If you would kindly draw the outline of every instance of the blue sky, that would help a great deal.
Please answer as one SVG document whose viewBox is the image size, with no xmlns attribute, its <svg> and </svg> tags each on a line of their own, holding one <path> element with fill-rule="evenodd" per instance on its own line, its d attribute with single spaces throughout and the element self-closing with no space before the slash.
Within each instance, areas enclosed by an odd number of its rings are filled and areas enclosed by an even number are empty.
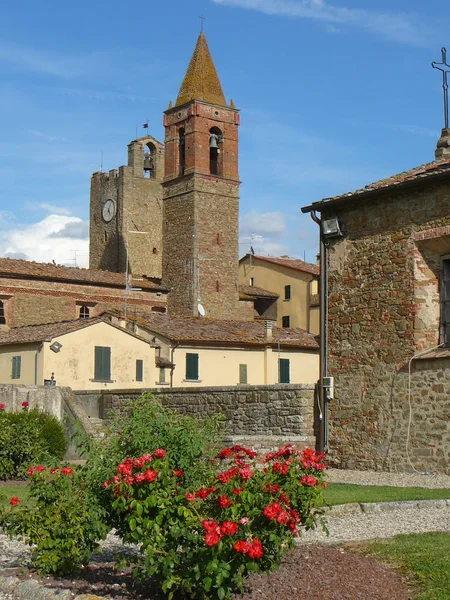
<svg viewBox="0 0 450 600">
<path fill-rule="evenodd" d="M 311 202 L 360 187 L 376 180 L 432 160 L 443 121 L 441 77 L 431 66 L 431 60 L 440 60 L 440 47 L 450 44 L 450 4 L 441 1 L 395 0 L 174 0 L 170 2 L 134 0 L 128 7 L 118 0 L 65 3 L 48 0 L 41 4 L 27 0 L 0 7 L 0 255 L 50 261 L 87 266 L 90 175 L 100 168 L 102 151 L 104 171 L 126 163 L 126 143 L 143 133 L 141 126 L 148 118 L 150 134 L 163 141 L 162 112 L 177 95 L 200 28 L 200 14 L 206 17 L 204 29 L 225 93 L 240 108 L 241 254 L 252 244 L 257 252 L 274 255 L 287 254 L 314 261 L 317 248 L 317 226 L 298 209 Z"/>
</svg>

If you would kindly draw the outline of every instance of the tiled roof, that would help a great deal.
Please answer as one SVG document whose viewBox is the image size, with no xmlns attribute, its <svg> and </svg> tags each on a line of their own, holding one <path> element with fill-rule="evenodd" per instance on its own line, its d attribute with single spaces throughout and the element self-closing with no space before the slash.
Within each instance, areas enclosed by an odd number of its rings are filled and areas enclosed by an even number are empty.
<svg viewBox="0 0 450 600">
<path fill-rule="evenodd" d="M 276 292 L 272 292 L 256 286 L 244 285 L 240 285 L 239 288 L 240 293 L 250 297 L 261 298 L 277 298 L 280 296 Z"/>
<path fill-rule="evenodd" d="M 21 277 L 26 277 L 36 279 L 45 279 L 55 281 L 63 281 L 83 284 L 100 285 L 123 288 L 125 287 L 125 274 L 99 270 L 69 267 L 61 265 L 54 265 L 50 263 L 40 263 L 18 259 L 4 258 L 0 258 L 0 276 Z M 134 276 L 132 279 L 132 285 L 146 290 L 159 291 L 163 292 L 166 291 L 162 286 L 144 277 L 138 277 Z"/>
<path fill-rule="evenodd" d="M 363 188 L 334 197 L 326 198 L 305 208 L 310 209 L 319 205 L 334 201 L 348 199 L 377 192 L 381 190 L 389 190 L 400 185 L 416 183 L 423 180 L 427 180 L 444 175 L 450 175 L 450 160 L 446 159 L 442 159 L 427 163 L 403 172 L 367 185 Z"/>
<path fill-rule="evenodd" d="M 308 273 L 315 275 L 319 275 L 320 271 L 318 266 L 314 264 L 305 262 L 299 259 L 291 258 L 287 256 L 276 257 L 272 257 L 257 255 L 246 254 L 239 262 L 241 262 L 250 257 L 253 259 L 255 259 L 275 264 L 296 270 Z"/>
<path fill-rule="evenodd" d="M 219 78 L 208 47 L 206 39 L 202 31 L 198 38 L 195 49 L 190 62 L 178 95 L 175 106 L 178 106 L 192 100 L 198 100 L 223 106 L 226 106 L 226 102 Z"/>
<path fill-rule="evenodd" d="M 104 321 L 102 318 L 95 318 L 91 319 L 80 319 L 69 321 L 13 328 L 8 331 L 4 331 L 0 332 L 0 345 L 16 343 L 25 343 L 50 341 L 59 336 L 82 329 L 88 326 Z"/>
<path fill-rule="evenodd" d="M 133 315 L 130 319 L 152 332 L 179 342 L 196 342 L 253 345 L 267 345 L 264 323 L 255 321 L 226 321 L 210 319 L 202 317 L 176 317 L 165 314 L 152 313 Z M 289 346 L 317 350 L 319 346 L 315 336 L 299 328 L 280 329 L 273 326 L 272 346 L 280 342 L 281 346 Z"/>
</svg>

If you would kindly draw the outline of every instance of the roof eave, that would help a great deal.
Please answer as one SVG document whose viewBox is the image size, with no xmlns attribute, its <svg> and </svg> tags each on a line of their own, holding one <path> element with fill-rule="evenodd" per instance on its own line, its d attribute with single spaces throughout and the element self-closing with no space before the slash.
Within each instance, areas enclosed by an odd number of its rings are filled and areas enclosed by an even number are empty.
<svg viewBox="0 0 450 600">
<path fill-rule="evenodd" d="M 363 191 L 360 193 L 355 193 L 348 196 L 341 196 L 337 198 L 325 198 L 310 205 L 301 208 L 301 213 L 308 213 L 316 210 L 321 212 L 324 207 L 328 208 L 330 206 L 337 207 L 374 196 L 390 195 L 395 190 L 401 190 L 413 187 L 417 187 L 423 185 L 429 181 L 437 181 L 450 179 L 450 170 L 430 175 L 425 178 L 421 178 L 392 184 L 388 186 Z"/>
</svg>

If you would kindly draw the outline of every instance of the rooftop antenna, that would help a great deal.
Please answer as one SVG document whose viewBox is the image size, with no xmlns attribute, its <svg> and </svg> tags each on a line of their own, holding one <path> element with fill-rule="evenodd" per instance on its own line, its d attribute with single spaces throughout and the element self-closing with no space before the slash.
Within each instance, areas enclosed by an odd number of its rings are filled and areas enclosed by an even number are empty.
<svg viewBox="0 0 450 600">
<path fill-rule="evenodd" d="M 204 28 L 204 20 L 207 18 L 202 15 L 202 16 L 199 17 L 200 21 L 201 19 L 201 33 L 203 32 Z"/>
<path fill-rule="evenodd" d="M 448 110 L 448 85 L 447 74 L 450 73 L 450 66 L 447 62 L 446 53 L 446 49 L 444 46 L 441 50 L 442 62 L 440 63 L 433 61 L 432 63 L 432 67 L 441 71 L 442 73 L 442 84 L 444 99 L 444 128 L 448 129 L 449 125 Z"/>
<path fill-rule="evenodd" d="M 100 172 L 103 172 L 103 151 L 101 151 L 101 159 Z"/>
</svg>

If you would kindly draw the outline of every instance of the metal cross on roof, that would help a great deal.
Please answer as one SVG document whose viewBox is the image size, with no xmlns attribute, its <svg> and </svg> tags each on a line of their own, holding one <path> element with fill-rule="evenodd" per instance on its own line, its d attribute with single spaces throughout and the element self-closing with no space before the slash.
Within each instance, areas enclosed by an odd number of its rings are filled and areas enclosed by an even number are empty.
<svg viewBox="0 0 450 600">
<path fill-rule="evenodd" d="M 442 56 L 442 62 L 438 63 L 434 61 L 432 63 L 432 67 L 442 71 L 443 81 L 442 85 L 444 93 L 444 126 L 447 130 L 449 126 L 448 103 L 448 87 L 447 74 L 450 73 L 450 65 L 446 61 L 446 49 L 444 46 L 441 50 Z"/>
</svg>

